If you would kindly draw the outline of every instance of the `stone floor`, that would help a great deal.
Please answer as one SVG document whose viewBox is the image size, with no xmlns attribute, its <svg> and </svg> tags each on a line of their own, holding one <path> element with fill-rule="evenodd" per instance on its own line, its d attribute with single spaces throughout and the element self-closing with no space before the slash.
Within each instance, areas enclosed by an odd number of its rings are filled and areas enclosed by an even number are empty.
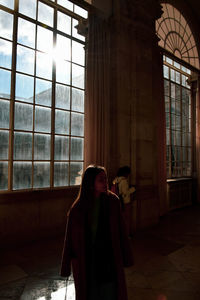
<svg viewBox="0 0 200 300">
<path fill-rule="evenodd" d="M 136 234 L 132 242 L 135 261 L 135 265 L 126 270 L 126 275 L 129 298 L 129 300 L 200 300 L 200 206 L 195 206 L 172 212 L 161 218 L 159 225 L 147 229 L 142 232 Z M 21 248 L 0 253 L 0 300 L 75 300 L 73 280 L 71 278 L 67 286 L 67 296 L 66 293 L 66 282 L 59 277 L 59 266 L 61 257 L 62 239 L 45 241 Z"/>
</svg>

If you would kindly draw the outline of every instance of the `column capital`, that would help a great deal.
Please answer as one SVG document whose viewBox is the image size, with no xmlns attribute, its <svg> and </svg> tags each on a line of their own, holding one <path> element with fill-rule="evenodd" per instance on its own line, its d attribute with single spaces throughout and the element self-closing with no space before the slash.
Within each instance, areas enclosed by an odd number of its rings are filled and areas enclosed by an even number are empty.
<svg viewBox="0 0 200 300">
<path fill-rule="evenodd" d="M 123 16 L 127 18 L 132 19 L 138 21 L 138 20 L 142 21 L 146 24 L 151 24 L 161 17 L 162 13 L 162 8 L 158 0 L 119 0 L 115 2 L 114 3 L 114 15 Z"/>
</svg>

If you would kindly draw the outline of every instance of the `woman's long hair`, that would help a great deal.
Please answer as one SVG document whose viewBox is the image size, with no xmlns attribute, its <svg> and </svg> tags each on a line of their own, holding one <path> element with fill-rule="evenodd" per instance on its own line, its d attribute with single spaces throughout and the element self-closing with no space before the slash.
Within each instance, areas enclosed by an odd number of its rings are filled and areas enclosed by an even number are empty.
<svg viewBox="0 0 200 300">
<path fill-rule="evenodd" d="M 80 203 L 84 210 L 86 210 L 89 208 L 91 201 L 94 197 L 94 185 L 96 176 L 100 173 L 103 172 L 107 175 L 106 169 L 104 167 L 95 165 L 89 165 L 84 172 L 82 176 L 82 181 L 79 192 L 78 196 L 75 201 L 74 204 L 78 202 L 80 202 Z"/>
</svg>

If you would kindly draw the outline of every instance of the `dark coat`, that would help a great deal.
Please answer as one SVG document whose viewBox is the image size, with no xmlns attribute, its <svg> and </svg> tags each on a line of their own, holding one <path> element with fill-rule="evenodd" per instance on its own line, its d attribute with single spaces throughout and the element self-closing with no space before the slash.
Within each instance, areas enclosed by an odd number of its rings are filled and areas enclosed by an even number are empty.
<svg viewBox="0 0 200 300">
<path fill-rule="evenodd" d="M 71 272 L 71 265 L 72 265 L 76 294 L 76 300 L 87 300 L 86 295 L 87 295 L 86 268 L 86 255 L 85 251 L 86 247 L 85 235 L 86 237 L 85 215 L 79 201 L 71 208 L 68 217 L 66 232 L 61 267 L 61 276 L 66 277 L 70 276 Z M 106 199 L 109 203 L 109 220 L 113 253 L 117 279 L 117 289 L 118 300 L 127 300 L 127 292 L 124 272 L 124 268 L 133 265 L 133 261 L 132 252 L 129 240 L 126 233 L 126 229 L 121 211 L 119 198 L 111 192 L 107 192 Z"/>
</svg>

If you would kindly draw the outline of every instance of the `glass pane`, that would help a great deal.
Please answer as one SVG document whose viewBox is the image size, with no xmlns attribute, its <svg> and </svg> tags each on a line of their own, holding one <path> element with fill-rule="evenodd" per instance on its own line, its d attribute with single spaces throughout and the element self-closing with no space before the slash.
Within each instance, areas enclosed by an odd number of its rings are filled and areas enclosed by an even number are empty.
<svg viewBox="0 0 200 300">
<path fill-rule="evenodd" d="M 80 185 L 81 183 L 82 176 L 83 170 L 83 163 L 79 162 L 81 163 L 77 162 L 79 163 L 71 163 L 70 166 L 70 185 Z"/>
<path fill-rule="evenodd" d="M 163 64 L 163 68 L 164 78 L 170 79 L 169 78 L 169 67 L 164 65 Z"/>
<path fill-rule="evenodd" d="M 74 41 L 72 41 L 72 61 L 78 64 L 83 65 L 85 64 L 85 54 L 84 45 Z"/>
<path fill-rule="evenodd" d="M 70 109 L 70 88 L 67 86 L 62 85 L 58 84 L 56 84 L 56 96 L 55 105 L 57 108 Z"/>
<path fill-rule="evenodd" d="M 72 89 L 72 110 L 82 112 L 84 112 L 84 91 L 73 88 Z"/>
<path fill-rule="evenodd" d="M 7 190 L 8 188 L 8 163 L 6 162 L 0 162 L 0 190 Z"/>
<path fill-rule="evenodd" d="M 188 147 L 187 152 L 188 157 L 188 161 L 191 162 L 191 157 L 192 159 L 191 154 L 191 148 Z"/>
<path fill-rule="evenodd" d="M 187 169 L 186 165 L 188 164 L 184 163 L 183 164 L 183 176 L 187 176 Z"/>
<path fill-rule="evenodd" d="M 34 188 L 38 188 L 49 187 L 50 185 L 50 163 L 44 162 L 36 162 L 38 163 L 34 163 Z"/>
<path fill-rule="evenodd" d="M 175 129 L 175 122 L 176 118 L 175 114 L 171 114 L 171 128 L 174 129 Z"/>
<path fill-rule="evenodd" d="M 176 145 L 176 138 L 175 131 L 173 130 L 171 130 L 171 141 L 172 145 Z"/>
<path fill-rule="evenodd" d="M 188 82 L 188 78 L 187 76 L 186 83 L 186 87 L 190 89 L 191 88 L 191 84 L 189 80 Z"/>
<path fill-rule="evenodd" d="M 9 119 L 10 107 L 10 103 L 9 101 L 5 101 L 0 99 L 0 128 L 9 128 Z"/>
<path fill-rule="evenodd" d="M 71 115 L 71 135 L 80 136 L 84 136 L 84 116 L 83 114 L 73 113 Z"/>
<path fill-rule="evenodd" d="M 180 84 L 180 82 L 181 74 L 179 72 L 175 71 L 175 81 Z"/>
<path fill-rule="evenodd" d="M 28 130 L 32 131 L 33 127 L 33 106 L 28 104 L 25 104 L 15 103 L 15 110 L 14 127 L 15 129 L 24 130 Z"/>
<path fill-rule="evenodd" d="M 182 85 L 185 86 L 186 86 L 186 81 L 187 77 L 186 76 L 182 74 Z"/>
<path fill-rule="evenodd" d="M 86 19 L 88 18 L 88 12 L 84 9 L 76 5 L 74 5 L 74 12 L 79 15 Z"/>
<path fill-rule="evenodd" d="M 26 162 L 14 162 L 13 167 L 13 188 L 14 190 L 21 189 L 31 188 L 32 182 L 31 184 L 32 172 L 32 163 Z"/>
<path fill-rule="evenodd" d="M 181 146 L 181 132 L 177 131 L 176 132 L 176 145 Z"/>
<path fill-rule="evenodd" d="M 46 106 L 51 106 L 52 92 L 52 83 L 48 81 L 37 79 L 36 80 L 36 86 L 35 99 L 35 103 L 38 104 Z"/>
<path fill-rule="evenodd" d="M 38 21 L 39 21 L 48 25 L 52 27 L 53 27 L 53 10 L 54 12 L 53 8 L 47 5 L 40 2 L 38 2 Z"/>
<path fill-rule="evenodd" d="M 71 41 L 70 39 L 58 34 L 57 35 L 57 39 L 55 53 L 55 59 L 61 59 L 70 60 L 71 58 Z"/>
<path fill-rule="evenodd" d="M 14 9 L 14 0 L 0 0 L 0 4 L 5 6 L 11 9 Z"/>
<path fill-rule="evenodd" d="M 176 116 L 176 130 L 179 130 L 180 132 L 181 128 L 181 117 L 180 116 Z"/>
<path fill-rule="evenodd" d="M 0 39 L 0 66 L 3 67 L 11 69 L 12 55 L 12 42 L 6 41 L 2 39 Z"/>
<path fill-rule="evenodd" d="M 188 132 L 192 133 L 191 132 L 191 119 L 189 119 L 188 126 Z"/>
<path fill-rule="evenodd" d="M 174 100 L 175 98 L 175 84 L 173 83 L 171 83 L 171 96 Z"/>
<path fill-rule="evenodd" d="M 15 160 L 31 160 L 32 158 L 32 134 L 30 133 L 23 133 L 15 132 L 14 135 L 14 152 L 13 156 Z"/>
<path fill-rule="evenodd" d="M 181 156 L 181 147 L 176 147 L 176 159 L 180 166 Z"/>
<path fill-rule="evenodd" d="M 186 133 L 182 133 L 182 146 L 188 146 L 187 135 Z"/>
<path fill-rule="evenodd" d="M 0 159 L 8 160 L 6 159 L 8 159 L 9 143 L 9 131 L 0 131 Z"/>
<path fill-rule="evenodd" d="M 55 187 L 62 186 L 68 186 L 69 184 L 69 177 L 68 175 L 69 171 L 69 167 L 68 163 L 54 163 L 54 185 Z"/>
<path fill-rule="evenodd" d="M 182 160 L 184 163 L 187 159 L 187 148 L 183 147 L 182 148 Z"/>
<path fill-rule="evenodd" d="M 25 20 L 21 18 L 18 18 L 18 43 L 20 43 L 24 45 L 29 46 L 33 48 L 35 47 L 35 24 L 34 24 L 31 22 Z"/>
<path fill-rule="evenodd" d="M 29 49 L 25 47 L 21 46 L 18 45 L 17 48 L 17 71 L 19 71 L 33 75 L 34 73 L 34 60 L 35 54 L 34 50 Z"/>
<path fill-rule="evenodd" d="M 182 104 L 182 115 L 187 116 L 187 106 L 183 101 Z"/>
<path fill-rule="evenodd" d="M 33 103 L 34 89 L 34 78 L 29 76 L 18 74 L 16 72 L 16 83 L 15 96 L 16 100 L 18 100 L 26 102 Z"/>
<path fill-rule="evenodd" d="M 55 133 L 60 134 L 69 134 L 70 117 L 70 113 L 65 111 L 57 110 L 56 109 L 55 116 Z"/>
<path fill-rule="evenodd" d="M 69 139 L 68 137 L 56 136 L 55 137 L 55 149 L 54 156 L 55 160 L 68 160 L 69 158 Z"/>
<path fill-rule="evenodd" d="M 165 97 L 165 112 L 168 113 L 170 112 L 170 108 L 169 103 L 170 105 L 169 101 L 169 97 Z"/>
<path fill-rule="evenodd" d="M 171 69 L 170 70 L 170 77 L 172 81 L 175 81 L 175 70 Z"/>
<path fill-rule="evenodd" d="M 167 163 L 170 159 L 170 148 L 168 145 L 166 148 L 166 157 Z"/>
<path fill-rule="evenodd" d="M 76 65 L 72 64 L 72 85 L 80 88 L 84 89 L 84 68 Z"/>
<path fill-rule="evenodd" d="M 169 128 L 170 126 L 170 117 L 169 113 L 167 113 L 165 114 L 166 118 L 166 127 Z"/>
<path fill-rule="evenodd" d="M 68 16 L 63 13 L 58 11 L 57 17 L 58 15 L 57 24 L 57 29 L 66 33 L 67 34 L 71 35 L 71 17 Z"/>
<path fill-rule="evenodd" d="M 188 90 L 186 90 L 186 102 L 189 106 L 190 104 L 191 99 L 190 95 L 190 91 Z"/>
<path fill-rule="evenodd" d="M 43 27 L 39 26 L 37 28 L 37 49 L 45 52 L 52 53 L 53 47 L 53 32 Z"/>
<path fill-rule="evenodd" d="M 191 146 L 191 134 L 188 133 L 188 146 Z"/>
<path fill-rule="evenodd" d="M 185 132 L 187 128 L 187 118 L 184 116 L 182 116 L 182 131 L 184 131 Z"/>
<path fill-rule="evenodd" d="M 184 71 L 182 72 L 187 72 L 187 68 L 183 66 L 181 66 L 181 69 Z"/>
<path fill-rule="evenodd" d="M 175 89 L 176 97 L 177 100 L 180 100 L 180 90 L 181 90 L 179 85 L 175 85 Z"/>
<path fill-rule="evenodd" d="M 0 10 L 0 36 L 10 40 L 12 40 L 13 34 L 13 15 L 10 14 L 2 10 Z"/>
<path fill-rule="evenodd" d="M 50 108 L 36 107 L 35 110 L 35 131 L 44 132 L 50 133 L 51 131 L 51 110 Z"/>
<path fill-rule="evenodd" d="M 30 1 L 24 0 L 19 0 L 19 12 L 34 19 L 36 18 L 36 0 L 28 0 Z"/>
<path fill-rule="evenodd" d="M 187 102 L 187 89 L 186 88 L 182 88 L 182 99 L 184 103 Z"/>
<path fill-rule="evenodd" d="M 166 144 L 169 145 L 170 145 L 170 130 L 166 130 Z"/>
<path fill-rule="evenodd" d="M 62 6 L 72 11 L 73 11 L 73 3 L 67 0 L 57 0 L 57 3 Z"/>
<path fill-rule="evenodd" d="M 52 80 L 52 57 L 47 54 L 42 53 L 38 52 L 37 51 L 36 60 L 36 74 L 37 76 L 41 77 Z"/>
<path fill-rule="evenodd" d="M 180 64 L 175 61 L 174 62 L 174 66 L 179 69 L 181 68 Z"/>
<path fill-rule="evenodd" d="M 71 71 L 70 73 L 71 64 L 69 62 L 57 59 L 56 62 L 56 81 L 59 82 L 66 84 L 70 84 L 70 75 Z"/>
<path fill-rule="evenodd" d="M 0 97 L 1 97 L 5 98 L 10 99 L 11 82 L 11 72 L 9 71 L 4 70 L 0 69 Z"/>
<path fill-rule="evenodd" d="M 165 96 L 169 96 L 169 81 L 168 80 L 164 80 L 164 92 Z"/>
<path fill-rule="evenodd" d="M 83 160 L 83 152 L 84 140 L 81 138 L 71 138 L 71 160 Z"/>
<path fill-rule="evenodd" d="M 173 98 L 171 98 L 171 113 L 175 113 L 176 105 L 175 99 Z"/>
<path fill-rule="evenodd" d="M 51 140 L 51 136 L 49 135 L 39 134 L 35 134 L 34 137 L 34 160 L 50 160 Z"/>
<path fill-rule="evenodd" d="M 78 20 L 74 19 L 72 19 L 72 36 L 80 40 L 85 41 L 85 37 L 79 34 L 78 33 L 77 28 L 76 28 L 78 24 Z"/>
</svg>

